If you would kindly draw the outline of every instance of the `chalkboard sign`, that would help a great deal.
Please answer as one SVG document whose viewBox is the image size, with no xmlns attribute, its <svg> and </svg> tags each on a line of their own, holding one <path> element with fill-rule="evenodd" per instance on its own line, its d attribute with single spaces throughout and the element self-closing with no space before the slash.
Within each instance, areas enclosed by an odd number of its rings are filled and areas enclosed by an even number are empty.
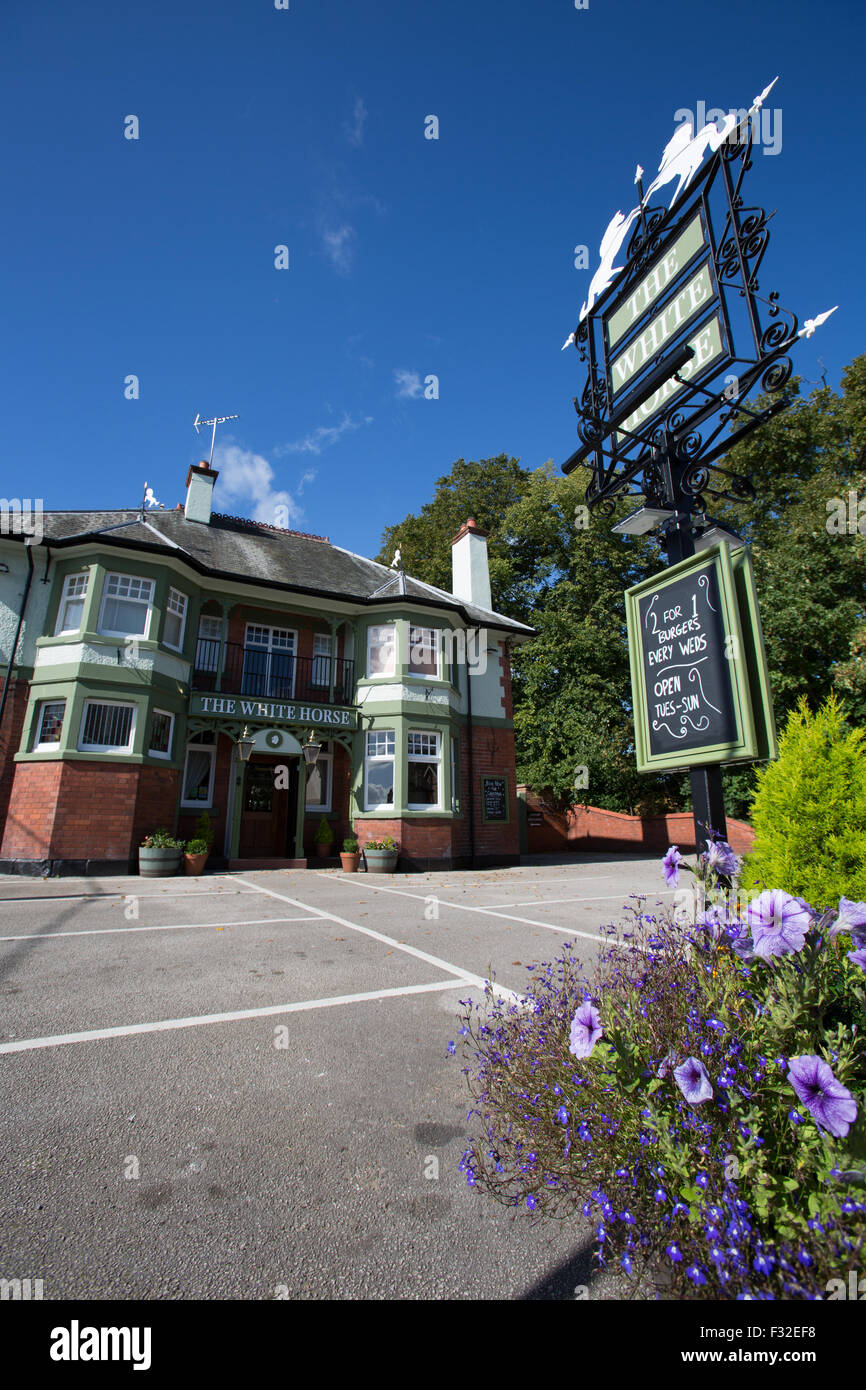
<svg viewBox="0 0 866 1390">
<path fill-rule="evenodd" d="M 776 755 L 773 741 L 764 736 L 765 727 L 772 719 L 756 605 L 741 607 L 741 599 L 751 583 L 751 568 L 745 552 L 737 552 L 739 593 L 729 546 L 724 542 L 682 562 L 626 592 L 626 597 L 638 771 L 657 771 L 711 763 L 726 763 Z M 756 735 L 753 699 L 761 703 L 760 738 Z"/>
<path fill-rule="evenodd" d="M 660 591 L 645 595 L 637 601 L 641 625 L 644 687 L 648 703 L 649 751 L 652 756 L 737 741 L 738 732 L 730 671 L 731 662 L 722 615 L 721 594 L 715 565 L 712 560 L 690 570 Z"/>
<path fill-rule="evenodd" d="M 483 777 L 483 796 L 482 800 L 483 818 L 484 822 L 508 822 L 508 814 L 507 780 L 503 777 Z"/>
</svg>

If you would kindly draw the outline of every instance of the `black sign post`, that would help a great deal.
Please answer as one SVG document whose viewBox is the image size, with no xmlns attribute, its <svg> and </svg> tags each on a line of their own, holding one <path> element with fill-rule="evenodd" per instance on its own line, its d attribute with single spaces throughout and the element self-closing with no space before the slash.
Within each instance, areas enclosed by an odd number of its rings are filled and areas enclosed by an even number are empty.
<svg viewBox="0 0 866 1390">
<path fill-rule="evenodd" d="M 756 495 L 751 480 L 720 465 L 733 445 L 791 403 L 784 389 L 794 368 L 788 353 L 803 334 L 811 334 L 833 311 L 826 311 L 799 329 L 797 317 L 780 306 L 776 291 L 759 293 L 758 275 L 769 240 L 769 217 L 743 195 L 744 178 L 752 167 L 754 121 L 774 82 L 750 106 L 696 132 L 687 123 L 678 129 L 664 151 L 658 173 L 644 195 L 640 166 L 635 179 L 639 201 L 630 214 L 616 213 L 601 240 L 601 259 L 571 341 L 588 370 L 581 397 L 574 399 L 581 445 L 563 466 L 565 474 L 582 465 L 593 470 L 585 495 L 588 508 L 613 517 L 616 497 L 626 494 L 644 499 L 640 508 L 613 527 L 624 534 L 643 534 L 659 526 L 670 566 L 678 565 L 714 542 L 710 532 L 727 530 L 707 513 L 708 500 L 753 501 Z M 712 831 L 727 834 L 720 765 L 705 757 L 690 769 L 697 844 Z M 724 670 L 700 658 L 701 678 L 717 679 L 718 713 L 704 713 L 717 722 L 731 715 Z M 751 650 L 751 675 L 759 696 L 767 688 L 763 653 Z M 670 766 L 681 766 L 690 737 L 681 724 L 671 736 L 681 751 Z M 669 206 L 650 206 L 654 193 L 677 180 Z M 758 409 L 745 402 L 756 387 L 775 398 Z M 770 729 L 773 713 L 760 698 L 762 728 Z M 711 624 L 703 628 L 710 647 L 715 650 Z M 756 613 L 751 626 L 760 643 L 760 621 Z M 763 739 L 764 749 L 774 748 L 774 735 Z M 756 667 L 763 669 L 763 684 L 754 680 Z M 719 745 L 729 743 L 720 725 Z M 662 727 L 651 732 L 664 742 Z M 741 671 L 735 685 L 744 690 Z"/>
</svg>

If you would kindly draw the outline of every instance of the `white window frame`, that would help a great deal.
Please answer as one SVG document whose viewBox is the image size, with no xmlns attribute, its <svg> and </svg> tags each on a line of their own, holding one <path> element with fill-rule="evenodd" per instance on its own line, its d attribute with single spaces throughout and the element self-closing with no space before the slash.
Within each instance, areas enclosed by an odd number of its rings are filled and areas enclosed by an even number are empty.
<svg viewBox="0 0 866 1390">
<path fill-rule="evenodd" d="M 316 760 L 315 769 L 321 768 L 326 775 L 322 779 L 326 794 L 323 803 L 312 803 L 305 798 L 305 813 L 331 812 L 332 808 L 333 784 L 333 743 L 323 743 L 322 748 Z"/>
<path fill-rule="evenodd" d="M 67 575 L 62 588 L 54 635 L 61 635 L 80 632 L 81 628 L 80 622 L 74 626 L 68 626 L 64 624 L 64 619 L 67 603 L 82 601 L 82 613 L 88 590 L 90 577 L 90 570 Z M 83 586 L 78 593 L 72 591 L 83 581 Z"/>
<path fill-rule="evenodd" d="M 175 717 L 174 713 L 165 709 L 154 708 L 151 712 L 151 726 L 149 736 L 149 742 L 152 737 L 153 729 L 153 716 L 158 715 L 163 715 L 169 719 L 168 751 L 157 750 L 151 747 L 148 748 L 148 754 L 153 757 L 170 760 L 172 756 L 173 740 Z"/>
<path fill-rule="evenodd" d="M 79 751 L 127 754 L 133 751 L 137 721 L 137 706 L 134 702 L 98 699 L 93 698 L 85 701 L 81 722 L 77 747 Z M 128 740 L 125 745 L 107 744 L 93 744 L 84 742 L 84 732 L 90 707 L 95 705 L 103 706 L 111 708 L 127 708 L 132 710 Z"/>
<path fill-rule="evenodd" d="M 393 811 L 396 805 L 396 731 L 392 728 L 368 730 L 365 735 L 364 756 L 364 803 L 365 811 L 370 811 L 387 809 Z M 389 761 L 392 765 L 392 778 L 393 798 L 391 802 L 372 803 L 369 798 L 369 789 L 370 785 L 369 768 L 371 762 L 383 763 Z M 371 739 L 380 739 L 386 735 L 386 752 L 377 752 L 371 755 L 369 751 Z M 387 738 L 390 734 L 390 748 Z"/>
<path fill-rule="evenodd" d="M 216 674 L 220 668 L 220 657 L 223 634 L 223 620 L 219 615 L 209 614 L 200 614 L 196 639 L 196 648 L 194 660 L 194 670 Z M 213 664 L 201 664 L 199 654 L 199 645 L 202 641 L 207 643 L 208 661 Z M 205 636 L 202 632 L 202 624 L 215 624 L 218 629 L 215 636 Z M 211 643 L 217 643 L 216 649 L 211 648 Z"/>
<path fill-rule="evenodd" d="M 180 806 L 184 808 L 205 808 L 212 806 L 216 763 L 216 742 L 209 744 L 197 743 L 191 739 L 186 746 L 182 773 Z M 206 799 L 185 800 L 183 795 L 186 788 L 189 752 L 203 752 L 208 753 L 210 760 L 210 769 L 208 785 L 208 795 Z"/>
<path fill-rule="evenodd" d="M 111 571 L 105 575 L 98 628 L 100 634 L 115 637 L 135 639 L 141 641 L 148 640 L 152 621 L 155 581 L 144 576 Z M 143 604 L 144 600 L 110 592 L 110 588 L 112 580 L 132 580 L 143 586 L 148 584 L 150 592 L 147 607 L 143 633 L 128 633 L 107 628 L 104 623 L 104 615 L 108 601 L 115 598 L 131 603 Z"/>
<path fill-rule="evenodd" d="M 63 727 L 66 717 L 67 699 L 63 697 L 59 699 L 49 699 L 40 701 L 37 707 L 35 726 L 35 739 L 32 751 L 55 751 L 60 747 Z M 41 737 L 45 712 L 50 706 L 62 705 L 63 713 L 61 717 L 61 736 L 55 741 L 42 741 Z"/>
<path fill-rule="evenodd" d="M 312 666 L 310 681 L 310 685 L 318 689 L 324 689 L 330 686 L 332 667 L 334 641 L 332 635 L 321 633 L 314 633 L 313 638 Z M 327 679 L 323 680 L 317 678 L 323 670 L 328 673 Z M 317 650 L 317 646 L 321 647 L 325 646 L 326 650 Z M 323 667 L 318 666 L 319 662 L 325 663 Z"/>
<path fill-rule="evenodd" d="M 267 624 L 247 622 L 245 626 L 244 641 L 244 662 L 242 668 L 242 683 L 246 676 L 246 654 L 248 650 L 267 653 L 265 685 L 271 689 L 274 682 L 274 666 L 273 659 L 275 655 L 285 655 L 291 657 L 291 689 L 288 695 L 283 694 L 278 697 L 273 694 L 250 695 L 251 698 L 268 699 L 279 698 L 293 700 L 297 682 L 298 660 L 298 631 L 294 629 L 285 629 Z M 250 629 L 268 633 L 267 646 L 260 642 L 250 641 Z M 274 644 L 274 633 L 291 638 L 291 646 Z"/>
<path fill-rule="evenodd" d="M 163 625 L 163 645 L 174 651 L 181 652 L 183 647 L 188 610 L 188 596 L 181 591 L 173 588 L 169 588 Z M 170 614 L 180 618 L 180 630 L 178 644 L 168 642 L 165 631 Z M 172 607 L 172 598 L 182 601 L 182 607 Z"/>
<path fill-rule="evenodd" d="M 367 628 L 366 674 L 369 679 L 393 679 L 396 674 L 397 654 L 397 626 L 395 622 L 372 625 Z M 371 661 L 371 650 L 374 644 L 373 639 L 375 635 L 389 630 L 393 636 L 392 647 L 393 657 L 390 670 L 380 671 L 373 671 Z M 376 645 L 380 646 L 384 645 L 381 641 L 377 641 Z"/>
<path fill-rule="evenodd" d="M 409 679 L 418 680 L 438 680 L 442 678 L 442 646 L 440 629 L 425 627 L 419 624 L 410 624 L 408 629 L 409 643 L 407 654 L 407 675 Z M 432 635 L 432 651 L 435 658 L 435 673 L 412 670 L 411 663 L 413 646 L 419 645 L 418 641 L 413 642 L 412 632 Z"/>
<path fill-rule="evenodd" d="M 416 803 L 409 801 L 409 783 L 407 774 L 406 804 L 408 810 L 434 812 L 442 809 L 442 737 L 440 731 L 432 730 L 409 729 L 407 733 L 407 763 L 435 764 L 437 771 L 437 799 L 435 803 L 430 802 Z M 412 753 L 411 749 L 413 737 L 431 738 L 435 740 L 436 754 L 435 758 L 425 753 Z"/>
</svg>

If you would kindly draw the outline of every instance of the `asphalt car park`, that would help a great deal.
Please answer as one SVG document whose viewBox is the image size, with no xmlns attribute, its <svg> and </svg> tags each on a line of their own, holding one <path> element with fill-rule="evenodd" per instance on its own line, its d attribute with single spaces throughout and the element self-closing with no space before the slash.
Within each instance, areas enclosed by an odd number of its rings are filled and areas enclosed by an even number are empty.
<svg viewBox="0 0 866 1390">
<path fill-rule="evenodd" d="M 478 998 L 491 974 L 498 989 L 524 993 L 530 964 L 558 955 L 566 939 L 588 967 L 630 893 L 666 900 L 657 858 L 583 858 L 511 869 L 410 875 L 344 875 L 334 870 L 239 873 L 183 879 L 0 879 L 0 1130 L 1 1136 L 0 1277 L 41 1280 L 44 1299 L 570 1298 L 584 1285 L 592 1297 L 616 1296 L 615 1279 L 593 1271 L 589 1228 L 533 1220 L 470 1191 L 457 1167 L 466 1142 L 469 1097 L 459 1055 L 448 1054 L 459 1028 L 460 999 Z"/>
</svg>

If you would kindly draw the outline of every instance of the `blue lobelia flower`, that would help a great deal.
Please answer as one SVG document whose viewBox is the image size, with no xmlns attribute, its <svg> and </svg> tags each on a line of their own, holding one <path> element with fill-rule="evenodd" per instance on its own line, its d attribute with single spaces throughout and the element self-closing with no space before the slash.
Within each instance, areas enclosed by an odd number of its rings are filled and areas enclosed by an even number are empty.
<svg viewBox="0 0 866 1390">
<path fill-rule="evenodd" d="M 599 1013 L 589 1000 L 584 1000 L 576 1012 L 571 1026 L 569 1047 L 570 1053 L 579 1058 L 585 1058 L 591 1055 L 596 1042 L 603 1032 Z"/>
<path fill-rule="evenodd" d="M 556 1113 L 555 1121 L 563 1125 L 567 1125 L 569 1118 L 569 1113 L 565 1106 L 561 1106 Z"/>
<path fill-rule="evenodd" d="M 704 1064 L 697 1058 L 689 1057 L 683 1064 L 675 1069 L 673 1074 L 680 1091 L 688 1102 L 693 1105 L 701 1103 L 712 1098 L 713 1090 Z"/>
<path fill-rule="evenodd" d="M 814 1120 L 836 1137 L 845 1137 L 857 1115 L 857 1107 L 853 1096 L 835 1077 L 830 1066 L 816 1055 L 805 1055 L 790 1059 L 790 1068 L 787 1079 Z"/>
</svg>

